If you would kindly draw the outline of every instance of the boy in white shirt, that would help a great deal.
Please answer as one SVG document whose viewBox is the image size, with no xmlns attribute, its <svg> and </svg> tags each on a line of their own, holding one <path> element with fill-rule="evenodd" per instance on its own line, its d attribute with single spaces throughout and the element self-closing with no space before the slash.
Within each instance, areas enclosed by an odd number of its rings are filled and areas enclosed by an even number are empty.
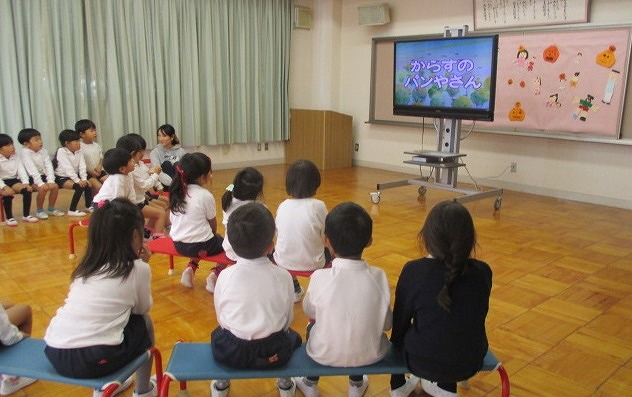
<svg viewBox="0 0 632 397">
<path fill-rule="evenodd" d="M 214 292 L 214 304 L 219 325 L 212 333 L 211 340 L 213 354 L 216 361 L 235 368 L 267 369 L 281 366 L 288 362 L 294 350 L 301 345 L 301 336 L 289 327 L 293 318 L 294 289 L 290 273 L 274 264 L 267 258 L 274 248 L 275 222 L 269 210 L 262 203 L 252 202 L 239 207 L 230 216 L 227 228 L 229 237 L 233 248 L 238 257 L 237 263 L 223 270 L 218 277 Z M 214 380 L 211 384 L 211 397 L 224 397 L 228 395 L 230 380 Z M 278 378 L 277 385 L 281 397 L 293 397 L 295 393 L 295 385 L 290 378 Z"/>
<path fill-rule="evenodd" d="M 112 200 L 119 197 L 129 199 L 132 203 L 136 203 L 136 198 L 133 178 L 130 174 L 134 169 L 135 163 L 130 152 L 120 148 L 115 148 L 107 151 L 104 156 L 103 165 L 104 169 L 109 175 L 103 184 L 100 190 L 94 198 L 92 207 L 96 208 L 99 203 L 105 200 Z"/>
<path fill-rule="evenodd" d="M 312 274 L 307 292 L 303 301 L 304 314 L 315 321 L 308 326 L 307 349 L 308 355 L 317 362 L 324 365 L 346 367 L 354 367 L 368 365 L 380 361 L 386 354 L 390 347 L 385 331 L 392 328 L 392 312 L 390 308 L 390 289 L 385 272 L 381 269 L 368 265 L 362 258 L 363 250 L 372 243 L 372 221 L 368 213 L 361 207 L 354 203 L 348 202 L 337 205 L 327 216 L 325 222 L 325 244 L 335 258 L 330 269 L 319 269 Z M 306 397 L 314 397 L 318 395 L 317 383 L 318 377 L 294 378 L 296 385 Z M 368 387 L 368 376 L 350 376 L 349 397 L 361 397 Z"/>
<path fill-rule="evenodd" d="M 36 200 L 36 216 L 40 219 L 48 219 L 48 214 L 44 211 L 43 207 L 46 196 L 48 193 L 48 213 L 55 216 L 65 216 L 64 212 L 55 209 L 55 205 L 58 195 L 58 187 L 55 181 L 54 171 L 51 160 L 47 151 L 43 146 L 41 134 L 38 130 L 31 128 L 22 129 L 18 134 L 18 140 L 23 146 L 21 154 L 21 158 L 28 175 L 30 184 L 38 194 Z"/>
<path fill-rule="evenodd" d="M 81 136 L 81 149 L 83 153 L 86 164 L 86 170 L 91 187 L 93 195 L 97 194 L 108 175 L 104 169 L 103 164 L 103 154 L 100 145 L 96 142 L 97 136 L 97 132 L 96 125 L 91 120 L 85 119 L 75 122 L 75 131 Z"/>
<path fill-rule="evenodd" d="M 87 212 L 92 212 L 92 191 L 87 178 L 86 166 L 84 157 L 80 147 L 80 136 L 76 131 L 67 129 L 60 132 L 59 136 L 59 140 L 62 147 L 57 149 L 53 163 L 55 171 L 55 181 L 59 188 L 70 189 L 75 190 L 71 200 L 68 215 L 78 217 L 85 216 L 86 212 L 77 210 L 77 206 L 82 194 L 84 194 L 86 207 Z"/>
<path fill-rule="evenodd" d="M 23 198 L 23 221 L 31 223 L 38 222 L 38 218 L 34 217 L 30 215 L 30 210 L 32 194 L 32 188 L 29 184 L 28 175 L 20 159 L 16 154 L 13 140 L 8 134 L 0 134 L 0 195 L 2 198 L 2 203 L 6 216 L 5 224 L 12 227 L 17 226 L 18 222 L 13 218 L 12 203 L 15 194 L 22 194 Z"/>
</svg>

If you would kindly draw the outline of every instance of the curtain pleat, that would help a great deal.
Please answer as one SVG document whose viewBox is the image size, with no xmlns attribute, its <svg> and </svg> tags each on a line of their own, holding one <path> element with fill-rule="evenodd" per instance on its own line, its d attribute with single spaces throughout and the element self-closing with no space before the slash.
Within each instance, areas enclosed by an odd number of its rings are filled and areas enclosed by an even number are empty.
<svg viewBox="0 0 632 397">
<path fill-rule="evenodd" d="M 57 135 L 63 128 L 73 128 L 76 120 L 90 118 L 98 125 L 100 143 L 105 148 L 113 147 L 118 137 L 130 132 L 139 133 L 147 139 L 149 148 L 156 144 L 155 131 L 163 123 L 173 124 L 185 146 L 226 144 L 285 140 L 289 134 L 288 72 L 291 11 L 290 0 L 19 0 L 1 0 L 0 5 L 0 53 L 4 54 L 0 67 L 0 130 L 15 137 L 20 129 L 33 126 L 42 133 L 47 149 L 52 152 L 58 144 Z"/>
</svg>

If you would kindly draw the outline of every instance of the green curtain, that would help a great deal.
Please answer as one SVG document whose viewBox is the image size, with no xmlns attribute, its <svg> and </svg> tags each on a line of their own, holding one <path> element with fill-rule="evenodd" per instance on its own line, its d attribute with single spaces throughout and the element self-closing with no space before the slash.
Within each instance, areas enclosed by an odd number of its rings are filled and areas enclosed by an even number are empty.
<svg viewBox="0 0 632 397">
<path fill-rule="evenodd" d="M 99 140 L 104 148 L 113 147 L 117 138 L 128 132 L 140 133 L 147 139 L 149 148 L 155 145 L 155 130 L 164 122 L 174 125 L 185 146 L 224 144 L 287 140 L 289 135 L 288 81 L 291 13 L 291 0 L 0 0 L 0 131 L 15 136 L 20 129 L 30 127 L 39 129 L 50 152 L 58 145 L 57 135 L 63 128 L 72 128 L 77 119 L 88 118 L 95 122 L 100 133 Z"/>
</svg>

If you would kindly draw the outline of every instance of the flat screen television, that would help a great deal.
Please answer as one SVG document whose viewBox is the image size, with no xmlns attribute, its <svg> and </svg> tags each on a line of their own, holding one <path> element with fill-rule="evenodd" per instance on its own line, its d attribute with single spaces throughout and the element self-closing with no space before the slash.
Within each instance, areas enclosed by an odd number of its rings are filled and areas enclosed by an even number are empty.
<svg viewBox="0 0 632 397">
<path fill-rule="evenodd" d="M 476 36 L 429 38 L 394 42 L 393 114 L 398 115 L 454 119 L 494 121 L 494 114 L 498 45 L 498 35 Z"/>
</svg>

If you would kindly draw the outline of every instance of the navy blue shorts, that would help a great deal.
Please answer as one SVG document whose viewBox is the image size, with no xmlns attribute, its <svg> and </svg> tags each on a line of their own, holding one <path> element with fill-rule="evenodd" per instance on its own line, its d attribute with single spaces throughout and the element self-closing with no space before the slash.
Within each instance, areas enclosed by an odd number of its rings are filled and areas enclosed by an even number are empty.
<svg viewBox="0 0 632 397">
<path fill-rule="evenodd" d="M 223 242 L 223 237 L 219 235 L 216 235 L 209 240 L 204 242 L 189 243 L 174 241 L 174 245 L 177 252 L 181 255 L 196 258 L 201 258 L 218 254 L 223 252 L 222 244 Z"/>
<path fill-rule="evenodd" d="M 80 348 L 60 349 L 46 346 L 45 353 L 50 362 L 60 375 L 72 378 L 83 379 L 97 378 L 107 375 L 120 369 L 149 349 L 152 345 L 143 316 L 139 315 L 131 315 L 129 320 L 123 331 L 123 342 L 119 345 L 97 345 Z"/>
</svg>

